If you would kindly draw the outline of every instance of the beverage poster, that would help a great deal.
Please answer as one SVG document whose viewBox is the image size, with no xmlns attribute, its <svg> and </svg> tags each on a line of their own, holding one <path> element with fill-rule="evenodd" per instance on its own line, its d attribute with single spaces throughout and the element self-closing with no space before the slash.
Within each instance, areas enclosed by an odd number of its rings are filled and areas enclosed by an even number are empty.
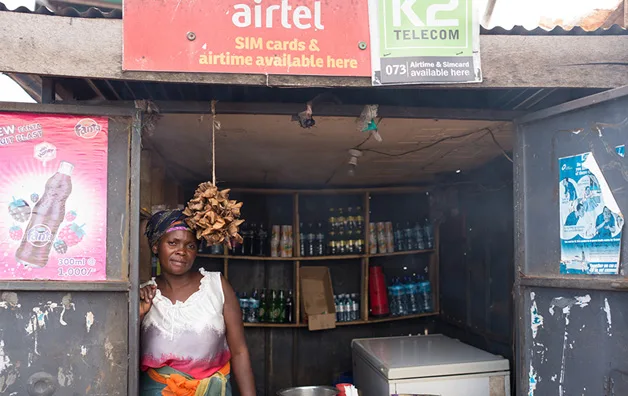
<svg viewBox="0 0 628 396">
<path fill-rule="evenodd" d="M 0 280 L 42 280 L 89 281 L 106 279 L 107 175 L 108 119 L 99 117 L 52 115 L 17 113 L 0 113 L 0 232 Z"/>
<path fill-rule="evenodd" d="M 618 274 L 620 257 L 622 231 L 624 218 L 593 154 L 591 152 L 559 159 L 559 175 L 561 251 L 560 274 Z M 616 151 L 621 155 L 619 146 Z"/>
</svg>

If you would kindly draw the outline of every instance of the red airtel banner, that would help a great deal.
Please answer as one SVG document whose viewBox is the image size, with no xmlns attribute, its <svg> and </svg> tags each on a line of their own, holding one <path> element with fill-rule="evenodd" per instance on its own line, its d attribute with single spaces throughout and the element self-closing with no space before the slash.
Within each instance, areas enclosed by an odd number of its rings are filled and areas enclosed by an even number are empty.
<svg viewBox="0 0 628 396">
<path fill-rule="evenodd" d="M 139 71 L 195 72 L 347 76 L 370 76 L 369 20 L 368 1 L 362 0 L 162 0 L 158 1 L 136 0 L 124 0 L 124 49 L 123 70 Z"/>
</svg>

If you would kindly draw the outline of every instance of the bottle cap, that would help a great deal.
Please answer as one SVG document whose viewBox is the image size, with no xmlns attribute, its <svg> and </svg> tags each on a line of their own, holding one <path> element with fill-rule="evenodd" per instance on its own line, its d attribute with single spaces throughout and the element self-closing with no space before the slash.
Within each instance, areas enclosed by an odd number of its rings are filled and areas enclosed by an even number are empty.
<svg viewBox="0 0 628 396">
<path fill-rule="evenodd" d="M 59 166 L 58 171 L 60 173 L 69 176 L 71 176 L 72 173 L 74 168 L 74 165 L 68 162 L 62 161 Z"/>
</svg>

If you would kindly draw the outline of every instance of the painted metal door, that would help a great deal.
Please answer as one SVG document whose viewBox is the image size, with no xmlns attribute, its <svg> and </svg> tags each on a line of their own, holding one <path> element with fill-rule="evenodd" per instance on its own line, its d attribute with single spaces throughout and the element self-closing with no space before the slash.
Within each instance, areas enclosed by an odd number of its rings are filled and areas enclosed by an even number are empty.
<svg viewBox="0 0 628 396">
<path fill-rule="evenodd" d="M 138 293 L 128 293 L 137 290 L 137 275 L 139 204 L 139 180 L 140 114 L 134 109 L 0 103 L 0 113 L 28 113 L 97 116 L 107 117 L 108 121 L 107 163 L 106 276 L 105 281 L 60 281 L 0 279 L 0 394 L 20 396 L 113 395 L 137 395 Z"/>
<path fill-rule="evenodd" d="M 602 205 L 615 200 L 615 211 L 628 212 L 628 160 L 623 155 L 622 147 L 628 143 L 628 87 L 622 87 L 523 117 L 517 123 L 515 162 L 515 289 L 516 309 L 517 395 L 624 395 L 628 390 L 628 272 L 624 267 L 628 251 L 626 237 L 621 238 L 619 270 L 615 275 L 590 274 L 596 271 L 612 271 L 614 238 L 623 224 L 621 217 L 614 214 L 604 217 Z M 573 163 L 586 160 L 588 169 L 595 169 L 591 157 L 600 169 L 581 184 L 564 178 Z M 604 240 L 601 230 L 612 223 L 612 237 Z M 585 239 L 568 239 L 576 234 L 588 235 Z M 564 158 L 586 155 L 575 162 Z M 573 241 L 577 241 L 577 251 L 573 257 Z M 575 174 L 586 175 L 576 166 Z M 598 239 L 596 244 L 586 238 Z M 573 217 L 565 219 L 564 213 Z M 627 231 L 624 225 L 622 235 Z"/>
</svg>

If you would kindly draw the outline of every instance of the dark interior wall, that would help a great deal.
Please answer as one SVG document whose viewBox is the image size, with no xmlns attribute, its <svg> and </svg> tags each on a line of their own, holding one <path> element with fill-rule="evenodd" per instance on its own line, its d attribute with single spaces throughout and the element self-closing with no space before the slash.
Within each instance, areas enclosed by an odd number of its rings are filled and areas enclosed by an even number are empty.
<svg viewBox="0 0 628 396">
<path fill-rule="evenodd" d="M 440 273 L 440 289 L 441 315 L 437 323 L 437 331 L 493 353 L 501 355 L 513 361 L 513 310 L 512 291 L 514 279 L 514 222 L 512 176 L 512 164 L 504 158 L 488 164 L 465 178 L 463 182 L 454 187 L 456 198 L 444 214 L 445 221 L 441 225 Z"/>
</svg>

